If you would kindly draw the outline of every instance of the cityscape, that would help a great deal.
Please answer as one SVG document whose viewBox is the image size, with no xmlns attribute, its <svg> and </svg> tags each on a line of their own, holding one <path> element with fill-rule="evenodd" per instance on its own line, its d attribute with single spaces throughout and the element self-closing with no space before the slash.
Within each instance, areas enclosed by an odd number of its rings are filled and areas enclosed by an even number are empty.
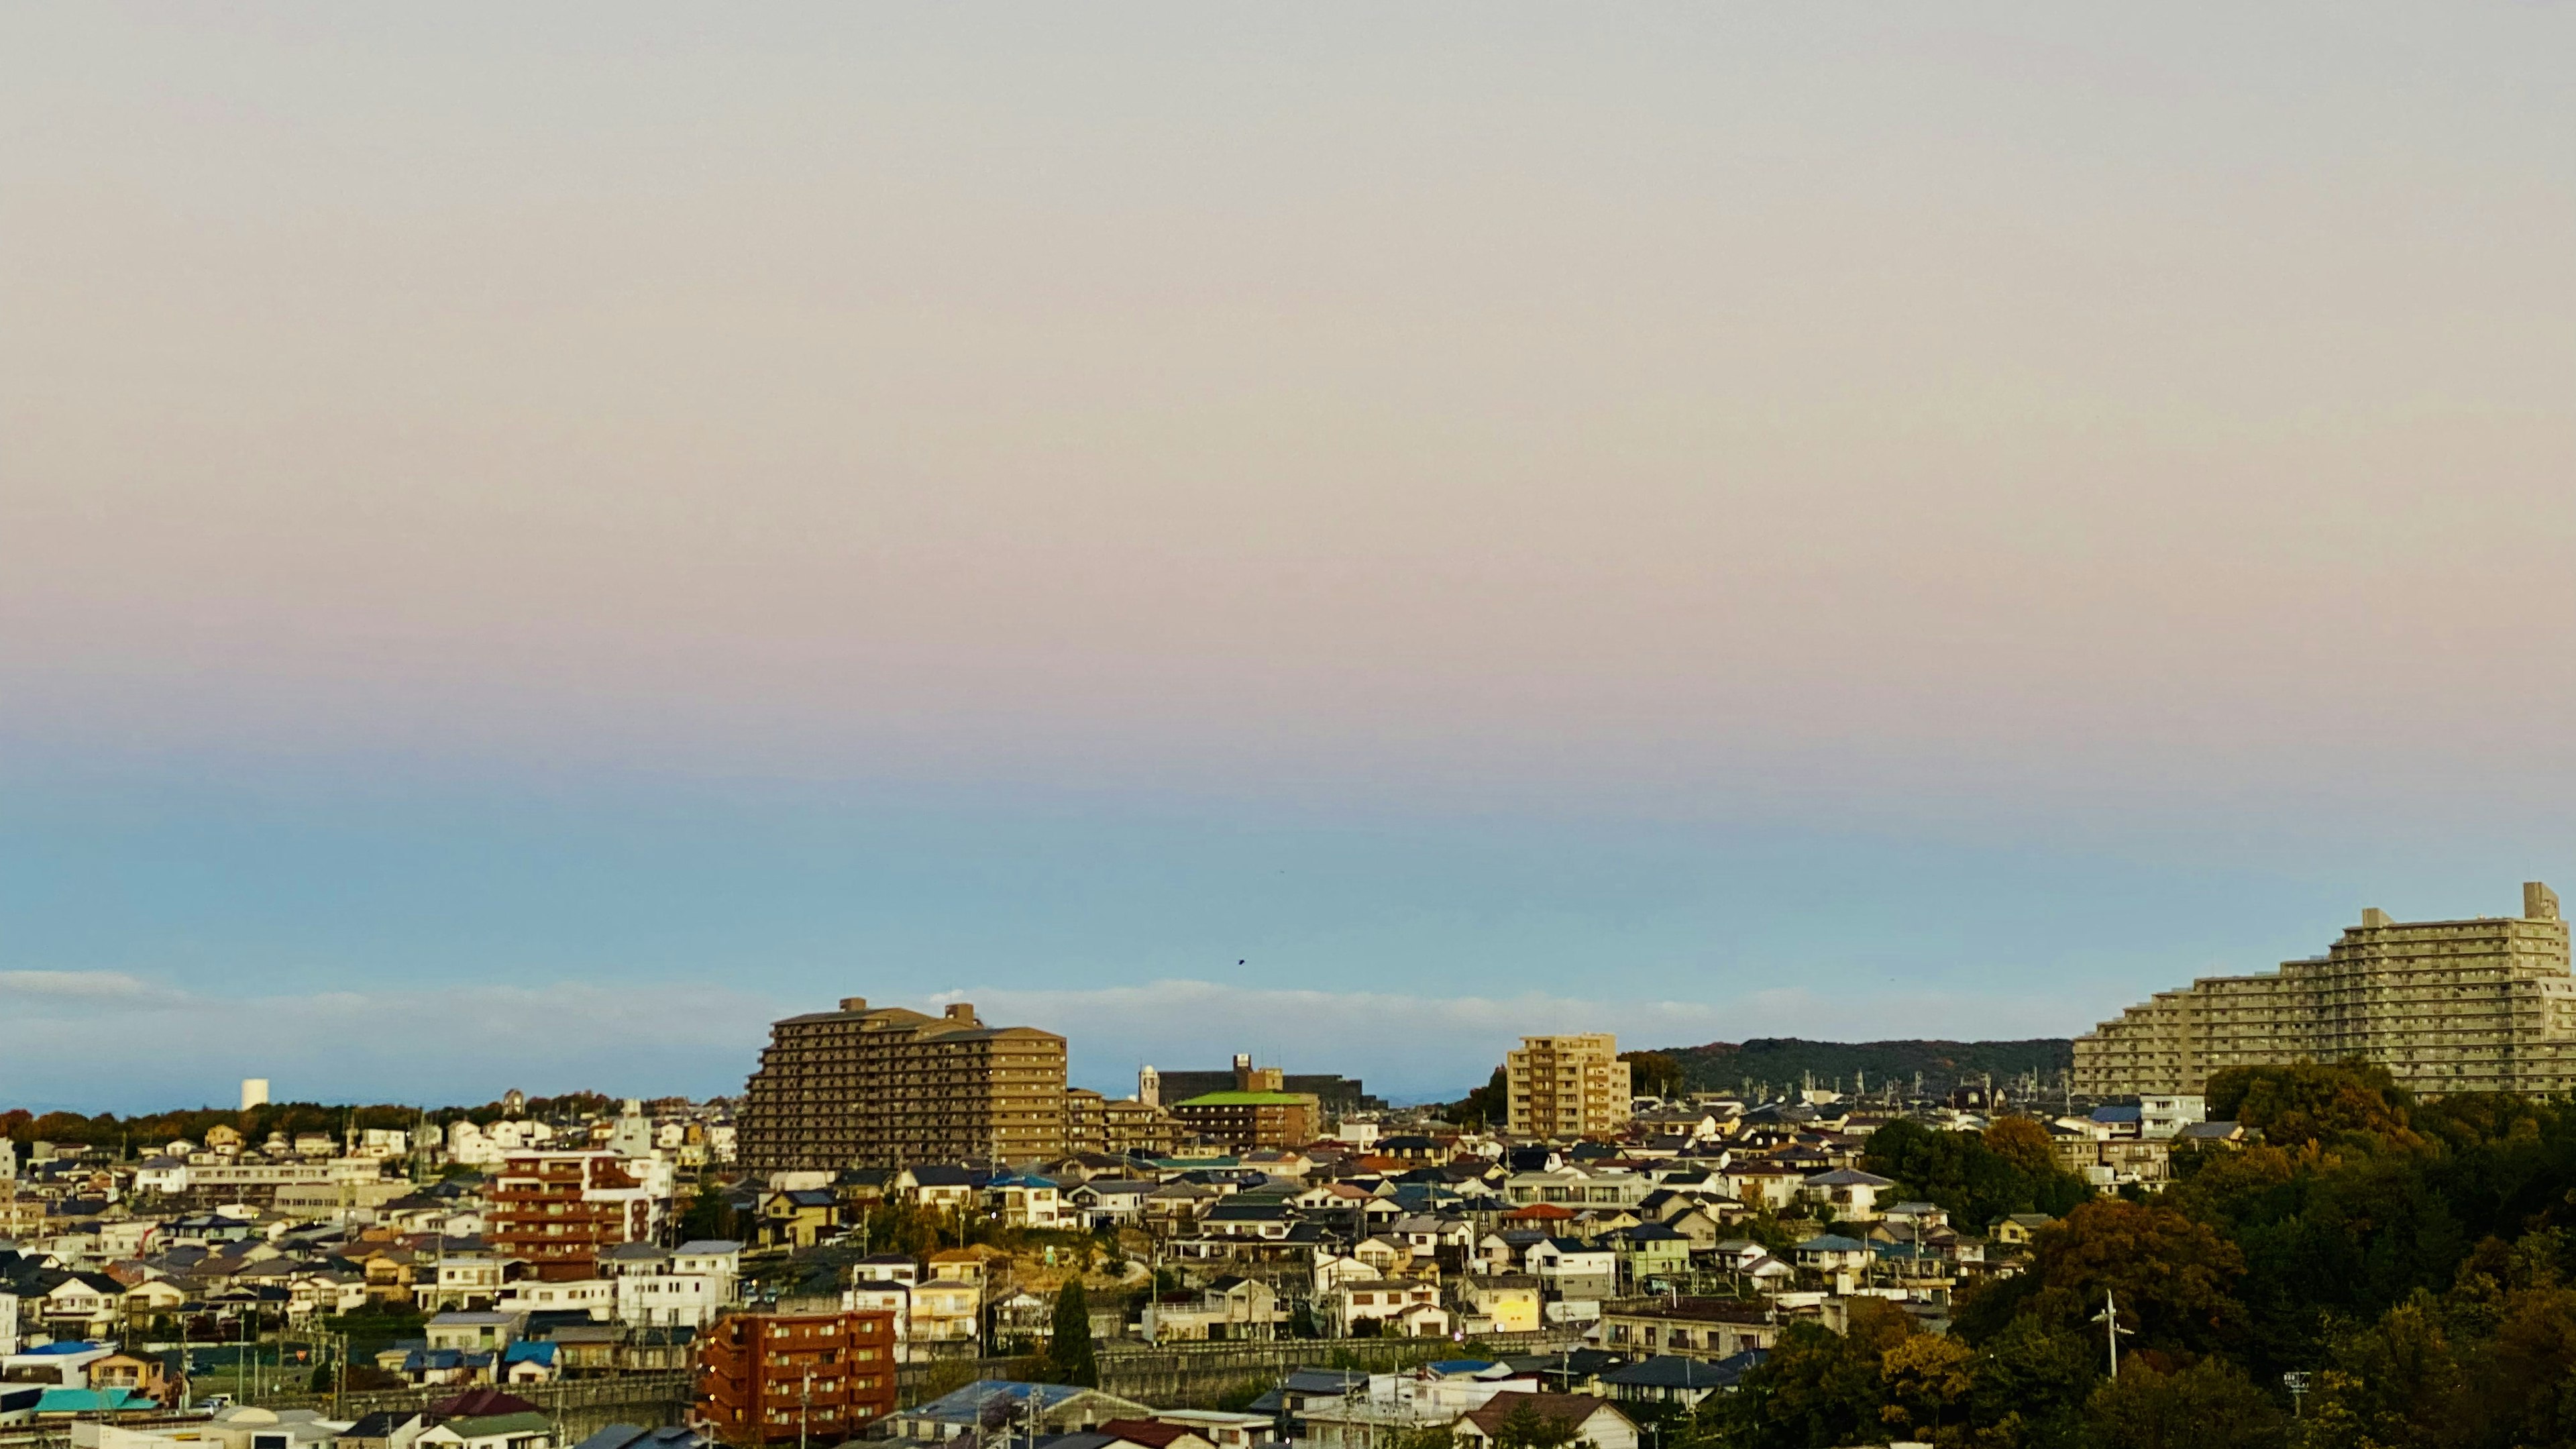
<svg viewBox="0 0 2576 1449">
<path fill-rule="evenodd" d="M 0 28 L 0 1449 L 2576 1449 L 2576 643 L 2576 4 L 1940 5 L 955 4 L 17 0 Z"/>
<path fill-rule="evenodd" d="M 1395 1108 L 1343 1075 L 1294 1073 L 1237 1051 L 1228 1068 L 1142 1066 L 1124 1098 L 1067 1085 L 1068 1038 L 1035 1025 L 988 1025 L 968 1002 L 926 1012 L 856 997 L 776 1022 L 739 1095 L 703 1101 L 507 1094 L 475 1109 L 276 1103 L 270 1079 L 243 1079 L 237 1105 L 125 1119 L 11 1111 L 0 1147 L 0 1431 L 101 1449 L 373 1443 L 540 1449 L 548 1446 L 1030 1438 L 1063 1449 L 1560 1440 L 1629 1449 L 1658 1434 L 1752 1434 L 1816 1361 L 1876 1341 L 1890 1377 L 1919 1356 L 1972 1384 L 1971 1326 L 2089 1366 L 2083 1313 L 2100 1290 L 2108 1325 L 2093 1414 L 2116 1392 L 2116 1337 L 2130 1334 L 2131 1375 L 2197 1341 L 2204 1389 L 2249 1261 L 2195 1212 L 2335 1170 L 2317 1151 L 2447 1130 L 2468 1150 L 2576 1148 L 2563 1053 L 2576 1044 L 2576 979 L 2555 893 L 2527 882 L 2518 916 L 2400 923 L 2371 908 L 2322 955 L 2162 993 L 2071 1041 L 2067 1067 L 1998 1083 L 1992 1071 L 1723 1085 L 1692 1080 L 1687 1052 L 1623 1049 L 1612 1033 L 1530 1034 L 1458 1101 Z M 2462 1268 L 2547 1285 L 2558 1228 L 2477 1245 Z M 1881 1418 L 1944 1412 L 1891 1393 Z"/>
</svg>

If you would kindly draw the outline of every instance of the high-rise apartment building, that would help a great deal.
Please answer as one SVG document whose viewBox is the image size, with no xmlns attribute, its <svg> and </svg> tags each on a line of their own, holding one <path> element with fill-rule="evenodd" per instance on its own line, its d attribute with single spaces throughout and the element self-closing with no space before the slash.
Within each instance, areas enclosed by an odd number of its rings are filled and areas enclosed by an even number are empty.
<svg viewBox="0 0 2576 1449">
<path fill-rule="evenodd" d="M 861 1310 L 810 1314 L 738 1313 L 722 1316 L 698 1338 L 695 1350 L 696 1400 L 692 1423 L 728 1446 L 751 1446 L 792 1441 L 820 1445 L 855 1439 L 863 1427 L 894 1412 L 897 1400 L 894 1319 L 888 1311 Z"/>
<path fill-rule="evenodd" d="M 542 1281 L 575 1281 L 596 1277 L 599 1258 L 608 1249 L 627 1242 L 650 1242 L 652 1235 L 652 1198 L 648 1189 L 627 1172 L 621 1157 L 608 1151 L 517 1152 L 504 1160 L 491 1189 L 486 1236 L 499 1255 L 524 1260 Z"/>
<path fill-rule="evenodd" d="M 1564 1141 L 1622 1131 L 1630 1119 L 1631 1095 L 1630 1066 L 1619 1060 L 1615 1035 L 1606 1033 L 1523 1037 L 1521 1048 L 1506 1055 L 1508 1131 L 1517 1136 Z"/>
<path fill-rule="evenodd" d="M 848 998 L 837 1011 L 805 1014 L 778 1022 L 748 1087 L 739 1125 L 739 1160 L 757 1172 L 1040 1158 L 1061 1154 L 1067 1144 L 1065 1038 L 1029 1027 L 985 1027 L 965 1003 L 951 1004 L 937 1017 L 899 1008 L 870 1008 L 864 998 Z"/>
<path fill-rule="evenodd" d="M 2197 979 L 2187 988 L 2160 993 L 2074 1041 L 2073 1090 L 2095 1096 L 2201 1092 L 2211 1072 L 2228 1067 L 2359 1058 L 2386 1067 L 2404 1086 L 2424 1094 L 2493 1090 L 2559 1094 L 2576 1087 L 2576 976 L 2571 976 L 2569 934 L 2554 894 L 2544 883 L 2525 883 L 2519 917 L 2402 923 L 2372 908 L 2321 957 L 2285 962 L 2276 973 Z"/>
</svg>

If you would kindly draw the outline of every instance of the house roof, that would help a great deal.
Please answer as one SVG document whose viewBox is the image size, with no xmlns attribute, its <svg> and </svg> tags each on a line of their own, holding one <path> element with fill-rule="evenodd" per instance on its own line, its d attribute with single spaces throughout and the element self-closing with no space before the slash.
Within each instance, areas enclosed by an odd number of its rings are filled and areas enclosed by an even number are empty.
<svg viewBox="0 0 2576 1449">
<path fill-rule="evenodd" d="M 1839 1169 L 1818 1174 L 1807 1179 L 1807 1185 L 1827 1187 L 1862 1186 L 1875 1188 L 1895 1186 L 1894 1180 L 1851 1169 Z"/>
<path fill-rule="evenodd" d="M 1725 1388 L 1733 1385 L 1742 1377 L 1742 1368 L 1728 1369 L 1720 1364 L 1704 1362 L 1680 1355 L 1658 1355 L 1602 1375 L 1605 1382 L 1616 1386 L 1679 1389 Z"/>
<path fill-rule="evenodd" d="M 575 1445 L 572 1449 L 698 1449 L 707 1442 L 695 1431 L 684 1426 L 673 1425 L 647 1428 L 623 1423 L 608 1424 Z"/>
<path fill-rule="evenodd" d="M 487 1438 L 519 1433 L 552 1431 L 552 1421 L 542 1412 L 532 1411 L 495 1415 L 462 1417 L 443 1420 L 438 1427 L 466 1439 Z"/>
<path fill-rule="evenodd" d="M 539 1411 L 538 1406 L 520 1397 L 489 1387 L 480 1387 L 433 1404 L 426 1411 L 435 1418 L 484 1417 Z"/>
<path fill-rule="evenodd" d="M 1464 1417 L 1490 1437 L 1499 1434 L 1504 1422 L 1516 1414 L 1525 1412 L 1558 1424 L 1581 1425 L 1600 1412 L 1619 1413 L 1607 1400 L 1584 1394 L 1526 1393 L 1513 1392 L 1499 1394 Z"/>
<path fill-rule="evenodd" d="M 1207 1436 L 1187 1427 L 1139 1418 L 1120 1418 L 1105 1421 L 1098 1425 L 1098 1431 L 1132 1443 L 1148 1446 L 1148 1449 L 1166 1449 L 1177 1440 L 1188 1437 L 1206 1441 Z"/>
<path fill-rule="evenodd" d="M 979 1380 L 908 1412 L 908 1417 L 979 1427 L 987 1408 L 1008 1405 L 1016 1409 L 1034 1405 L 1041 1411 L 1050 1410 L 1083 1394 L 1100 1394 L 1098 1390 L 1074 1386 L 999 1380 Z M 1101 1396 L 1123 1405 L 1129 1402 L 1105 1394 Z"/>
</svg>

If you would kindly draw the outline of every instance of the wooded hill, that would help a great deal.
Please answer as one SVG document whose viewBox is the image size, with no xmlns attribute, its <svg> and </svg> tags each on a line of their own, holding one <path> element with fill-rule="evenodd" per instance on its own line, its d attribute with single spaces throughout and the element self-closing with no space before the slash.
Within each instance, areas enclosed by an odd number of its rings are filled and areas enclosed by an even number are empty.
<svg viewBox="0 0 2576 1449">
<path fill-rule="evenodd" d="M 1812 1072 L 1818 1086 L 1831 1086 L 1837 1078 L 1848 1091 L 1856 1074 L 1864 1074 L 1872 1087 L 1894 1080 L 1910 1086 L 1919 1072 L 1926 1090 L 1942 1090 L 1991 1075 L 1999 1086 L 2035 1071 L 2047 1082 L 2071 1066 L 2071 1041 L 2064 1039 L 1965 1042 L 1934 1040 L 1895 1040 L 1859 1043 L 1824 1042 L 1792 1038 L 1754 1038 L 1741 1043 L 1714 1042 L 1698 1046 L 1656 1049 L 1679 1067 L 1687 1090 L 1736 1090 L 1746 1081 L 1792 1086 Z"/>
</svg>

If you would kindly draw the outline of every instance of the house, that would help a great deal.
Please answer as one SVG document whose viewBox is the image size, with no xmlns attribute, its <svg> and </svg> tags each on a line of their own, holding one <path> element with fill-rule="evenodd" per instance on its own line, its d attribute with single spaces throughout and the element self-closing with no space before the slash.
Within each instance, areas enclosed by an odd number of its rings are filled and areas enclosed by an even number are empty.
<svg viewBox="0 0 2576 1449">
<path fill-rule="evenodd" d="M 1359 1336 L 1364 1332 L 1391 1337 L 1419 1337 L 1446 1336 L 1451 1330 L 1450 1314 L 1439 1305 L 1440 1290 L 1433 1283 L 1386 1282 L 1347 1284 L 1336 1290 L 1325 1306 L 1334 1314 L 1342 1337 Z M 1372 1326 L 1366 1330 L 1359 1329 L 1364 1322 Z"/>
<path fill-rule="evenodd" d="M 762 1196 L 758 1212 L 762 1241 L 767 1244 L 795 1248 L 810 1248 L 837 1229 L 840 1199 L 829 1189 L 815 1188 L 772 1191 Z"/>
<path fill-rule="evenodd" d="M 893 1416 L 896 1438 L 937 1443 L 969 1435 L 981 1438 L 987 1430 L 1004 1429 L 1023 1435 L 1091 1430 L 1109 1419 L 1149 1419 L 1154 1412 L 1145 1405 L 1091 1388 L 997 1380 L 979 1380 L 919 1407 Z"/>
<path fill-rule="evenodd" d="M 607 1425 L 575 1445 L 571 1449 L 714 1449 L 713 1444 L 695 1430 L 684 1426 L 665 1426 L 649 1428 L 620 1423 Z M 360 1449 L 401 1449 L 401 1446 L 360 1446 Z"/>
<path fill-rule="evenodd" d="M 983 1189 L 985 1207 L 1008 1227 L 1053 1228 L 1066 1225 L 1067 1217 L 1058 1184 L 1050 1179 L 1033 1175 L 1012 1175 L 993 1178 Z"/>
<path fill-rule="evenodd" d="M 1683 1355 L 1659 1355 L 1604 1373 L 1602 1382 L 1615 1402 L 1693 1406 L 1712 1394 L 1735 1389 L 1745 1372 L 1765 1358 L 1765 1350 L 1752 1349 L 1715 1362 Z"/>
<path fill-rule="evenodd" d="M 542 1412 L 532 1411 L 445 1419 L 416 1436 L 413 1449 L 553 1449 L 552 1421 Z"/>
<path fill-rule="evenodd" d="M 1568 1300 L 1596 1300 L 1606 1298 L 1616 1292 L 1617 1256 L 1610 1246 L 1590 1244 L 1567 1238 L 1547 1238 L 1531 1246 L 1525 1254 L 1525 1264 L 1552 1297 Z"/>
<path fill-rule="evenodd" d="M 1272 1440 L 1276 1422 L 1275 1415 L 1207 1410 L 1158 1410 L 1153 1417 L 1155 1423 L 1183 1429 L 1217 1449 L 1249 1449 Z M 1102 1424 L 1103 1431 L 1132 1422 L 1120 1420 Z"/>
<path fill-rule="evenodd" d="M 1463 1415 L 1453 1427 L 1454 1441 L 1461 1449 L 1495 1449 L 1499 1443 L 1527 1442 L 1526 1437 L 1508 1433 L 1505 1424 L 1531 1417 L 1572 1433 L 1571 1443 L 1592 1445 L 1594 1449 L 1638 1449 L 1639 1435 L 1636 1423 L 1609 1401 L 1593 1396 L 1546 1393 L 1501 1393 Z"/>
<path fill-rule="evenodd" d="M 1201 1341 L 1267 1341 L 1278 1337 L 1278 1326 L 1287 1315 L 1279 1306 L 1277 1292 L 1264 1282 L 1228 1274 L 1211 1282 L 1196 1302 L 1148 1302 L 1143 1312 L 1144 1337 L 1150 1342 Z"/>
<path fill-rule="evenodd" d="M 1749 1209 L 1782 1210 L 1794 1204 L 1805 1185 L 1806 1175 L 1794 1166 L 1761 1158 L 1755 1158 L 1731 1163 L 1720 1172 L 1730 1195 Z"/>
<path fill-rule="evenodd" d="M 1658 1277 L 1677 1277 L 1688 1274 L 1692 1242 L 1666 1223 L 1648 1222 L 1603 1233 L 1599 1242 L 1613 1250 L 1620 1273 L 1628 1284 L 1639 1285 Z"/>
<path fill-rule="evenodd" d="M 1828 1234 L 1802 1241 L 1791 1252 L 1792 1262 L 1802 1271 L 1819 1274 L 1835 1282 L 1839 1291 L 1846 1291 L 1846 1285 L 1868 1270 L 1877 1255 L 1867 1242 L 1838 1235 Z"/>
<path fill-rule="evenodd" d="M 517 1336 L 522 1320 L 519 1315 L 505 1312 L 460 1310 L 442 1313 L 430 1319 L 425 1326 L 425 1346 L 431 1349 L 473 1350 L 498 1348 L 512 1342 Z"/>
<path fill-rule="evenodd" d="M 1634 1354 L 1683 1356 L 1714 1363 L 1750 1349 L 1767 1349 L 1777 1342 L 1783 1328 L 1769 1305 L 1731 1298 L 1678 1296 L 1617 1301 L 1603 1305 L 1600 1342 L 1606 1350 Z"/>
<path fill-rule="evenodd" d="M 184 1352 L 173 1350 L 160 1352 L 120 1351 L 91 1362 L 86 1370 L 87 1386 L 94 1389 L 124 1389 L 162 1405 L 178 1405 L 186 1395 L 188 1387 Z"/>
<path fill-rule="evenodd" d="M 957 1278 L 942 1277 L 911 1286 L 908 1294 L 911 1318 L 906 1337 L 914 1346 L 971 1343 L 979 1338 L 982 1291 L 980 1283 Z"/>
<path fill-rule="evenodd" d="M 1093 1229 L 1105 1224 L 1128 1226 L 1141 1224 L 1144 1216 L 1147 1195 L 1157 1186 L 1153 1181 L 1128 1178 L 1093 1178 L 1064 1193 L 1065 1202 L 1079 1217 L 1083 1226 Z"/>
<path fill-rule="evenodd" d="M 2032 1243 L 2037 1232 L 2055 1221 L 2050 1215 L 2039 1213 L 2018 1213 L 1997 1218 L 1989 1226 L 1989 1236 L 1998 1246 L 2025 1247 Z"/>
<path fill-rule="evenodd" d="M 1808 1201 L 1827 1210 L 1831 1218 L 1842 1221 L 1861 1222 L 1873 1220 L 1879 1215 L 1877 1197 L 1896 1185 L 1893 1180 L 1852 1169 L 1836 1169 L 1811 1175 L 1803 1181 L 1802 1194 Z"/>
<path fill-rule="evenodd" d="M 978 1204 L 988 1174 L 980 1170 L 950 1166 L 924 1166 L 911 1169 L 911 1186 L 905 1192 L 922 1208 L 934 1211 L 962 1212 Z"/>
<path fill-rule="evenodd" d="M 1159 1418 L 1107 1419 L 1094 1432 L 1112 1441 L 1145 1449 L 1214 1449 L 1214 1441 L 1191 1426 L 1166 1422 Z"/>
<path fill-rule="evenodd" d="M 1542 1281 L 1533 1274 L 1490 1274 L 1461 1278 L 1456 1290 L 1462 1329 L 1469 1334 L 1537 1332 L 1541 1326 Z"/>
<path fill-rule="evenodd" d="M 2248 1137 L 2241 1123 L 2230 1121 L 2214 1122 L 2195 1122 L 2183 1125 L 2175 1132 L 2174 1141 L 2177 1145 L 2217 1145 L 2232 1146 L 2241 1145 Z"/>
</svg>

